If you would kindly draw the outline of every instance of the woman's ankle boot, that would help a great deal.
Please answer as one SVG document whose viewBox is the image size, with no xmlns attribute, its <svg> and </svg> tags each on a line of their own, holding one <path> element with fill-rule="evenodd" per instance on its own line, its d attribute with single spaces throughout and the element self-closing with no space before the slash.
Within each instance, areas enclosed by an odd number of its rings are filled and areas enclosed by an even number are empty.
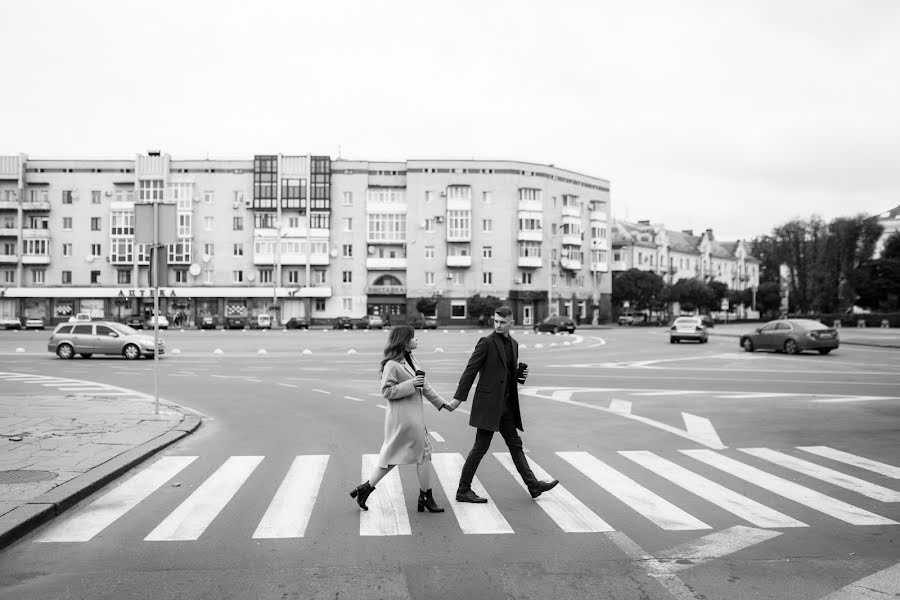
<svg viewBox="0 0 900 600">
<path fill-rule="evenodd" d="M 444 508 L 437 505 L 433 497 L 432 488 L 425 491 L 420 491 L 418 502 L 418 512 L 422 512 L 427 508 L 429 512 L 444 512 Z"/>
<path fill-rule="evenodd" d="M 356 498 L 357 503 L 362 510 L 367 510 L 366 501 L 368 497 L 376 488 L 367 481 L 350 491 L 350 495 L 352 498 Z"/>
</svg>

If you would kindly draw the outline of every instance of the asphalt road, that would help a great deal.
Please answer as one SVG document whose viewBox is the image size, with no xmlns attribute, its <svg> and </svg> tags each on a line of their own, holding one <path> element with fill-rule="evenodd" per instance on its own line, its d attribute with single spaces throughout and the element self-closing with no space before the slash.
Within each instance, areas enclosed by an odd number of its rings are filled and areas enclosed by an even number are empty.
<svg viewBox="0 0 900 600">
<path fill-rule="evenodd" d="M 734 338 L 711 337 L 709 343 L 669 345 L 664 329 L 581 330 L 575 337 L 515 333 L 532 374 L 520 393 L 525 423 L 524 441 L 532 464 L 563 483 L 535 502 L 506 467 L 505 447 L 498 435 L 477 476 L 492 502 L 475 510 L 452 500 L 459 465 L 475 439 L 463 406 L 454 414 L 425 409 L 439 474 L 433 483 L 443 514 L 417 513 L 415 468 L 402 466 L 395 481 L 384 480 L 369 500 L 371 511 L 362 514 L 347 494 L 361 479 L 366 454 L 378 453 L 382 439 L 383 408 L 378 371 L 386 331 L 165 332 L 168 347 L 181 351 L 160 360 L 160 395 L 204 415 L 201 429 L 0 554 L 0 598 L 457 598 L 774 599 L 817 600 L 876 573 L 899 595 L 900 469 L 900 382 L 898 350 L 845 346 L 828 356 L 743 353 Z M 0 354 L 0 370 L 76 377 L 153 393 L 153 362 L 105 358 L 62 361 L 46 352 L 46 334 L 9 331 L 1 342 L 13 341 L 27 352 Z M 479 333 L 474 330 L 420 331 L 418 356 L 432 384 L 449 399 Z M 97 529 L 97 500 L 108 494 L 141 495 L 137 481 L 154 477 L 161 483 L 108 525 Z"/>
</svg>

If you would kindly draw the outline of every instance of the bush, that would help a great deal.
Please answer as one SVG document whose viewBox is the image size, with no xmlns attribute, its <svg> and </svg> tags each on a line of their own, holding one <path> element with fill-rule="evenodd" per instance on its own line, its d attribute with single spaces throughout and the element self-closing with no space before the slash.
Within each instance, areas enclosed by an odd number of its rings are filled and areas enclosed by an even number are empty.
<svg viewBox="0 0 900 600">
<path fill-rule="evenodd" d="M 881 327 L 882 321 L 887 320 L 890 327 L 900 327 L 900 312 L 878 313 L 874 313 L 867 314 L 835 313 L 826 313 L 806 315 L 791 315 L 792 318 L 810 318 L 818 320 L 831 327 L 836 321 L 840 321 L 842 327 L 857 327 L 860 321 L 864 321 L 867 327 Z"/>
</svg>

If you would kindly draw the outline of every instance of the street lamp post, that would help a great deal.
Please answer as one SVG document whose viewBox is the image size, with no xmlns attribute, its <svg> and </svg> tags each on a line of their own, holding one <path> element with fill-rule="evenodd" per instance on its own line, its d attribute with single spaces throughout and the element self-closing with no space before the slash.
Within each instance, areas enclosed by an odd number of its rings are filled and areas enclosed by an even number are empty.
<svg viewBox="0 0 900 600">
<path fill-rule="evenodd" d="M 279 222 L 276 226 L 276 232 L 273 252 L 274 256 L 273 265 L 273 274 L 272 278 L 273 294 L 272 309 L 276 322 L 278 322 L 280 313 L 277 301 L 277 289 L 280 285 L 281 275 L 280 262 L 281 254 L 280 249 L 281 243 L 281 239 L 288 234 L 282 231 L 283 225 Z"/>
</svg>

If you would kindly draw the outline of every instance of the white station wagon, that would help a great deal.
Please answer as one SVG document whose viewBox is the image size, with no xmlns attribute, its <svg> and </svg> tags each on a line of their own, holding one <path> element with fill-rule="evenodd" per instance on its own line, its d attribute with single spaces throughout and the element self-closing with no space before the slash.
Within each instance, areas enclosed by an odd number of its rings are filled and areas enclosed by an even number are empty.
<svg viewBox="0 0 900 600">
<path fill-rule="evenodd" d="M 72 359 L 77 353 L 83 358 L 89 358 L 94 354 L 117 355 L 132 360 L 145 356 L 151 358 L 154 354 L 154 338 L 136 331 L 127 325 L 110 321 L 93 321 L 86 323 L 65 323 L 56 327 L 48 343 L 48 351 L 55 352 L 60 359 Z M 158 348 L 160 356 L 165 353 L 165 343 L 160 338 Z"/>
</svg>

